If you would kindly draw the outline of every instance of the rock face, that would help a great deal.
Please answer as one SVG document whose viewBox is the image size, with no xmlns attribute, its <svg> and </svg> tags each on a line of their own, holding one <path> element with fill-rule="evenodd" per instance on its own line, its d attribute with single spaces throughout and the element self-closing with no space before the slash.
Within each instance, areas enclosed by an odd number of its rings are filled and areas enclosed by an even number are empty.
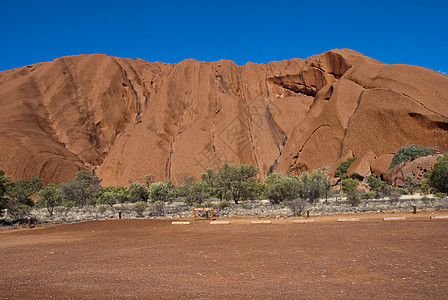
<svg viewBox="0 0 448 300">
<path fill-rule="evenodd" d="M 392 154 L 405 144 L 416 144 L 448 152 L 448 76 L 420 67 L 405 65 L 387 65 L 348 49 L 337 49 L 305 59 L 296 59 L 260 64 L 249 63 L 241 67 L 230 61 L 202 62 L 190 59 L 176 64 L 152 63 L 137 59 L 126 59 L 100 55 L 84 55 L 59 58 L 53 61 L 0 72 L 0 166 L 14 179 L 39 176 L 46 182 L 62 182 L 73 176 L 78 169 L 96 169 L 104 184 L 126 185 L 129 180 L 141 182 L 146 174 L 155 174 L 155 180 L 171 179 L 178 184 L 186 174 L 197 177 L 209 167 L 216 168 L 226 161 L 233 163 L 252 163 L 258 167 L 263 179 L 269 172 L 298 173 L 326 166 L 331 174 L 344 158 L 355 155 L 359 158 L 357 173 L 368 174 L 376 159 Z"/>
</svg>

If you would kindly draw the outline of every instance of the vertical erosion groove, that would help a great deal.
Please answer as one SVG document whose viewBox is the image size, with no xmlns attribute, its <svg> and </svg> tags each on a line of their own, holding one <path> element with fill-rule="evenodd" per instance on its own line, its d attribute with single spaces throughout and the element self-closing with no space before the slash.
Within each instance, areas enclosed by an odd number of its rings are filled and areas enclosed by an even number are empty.
<svg viewBox="0 0 448 300">
<path fill-rule="evenodd" d="M 346 128 L 344 130 L 343 136 L 341 140 L 340 150 L 339 152 L 338 159 L 340 159 L 342 157 L 343 153 L 343 147 L 344 143 L 347 133 L 349 126 L 353 117 L 356 113 L 360 105 L 363 93 L 365 92 L 363 91 L 362 91 L 359 96 L 357 101 L 357 105 L 352 115 L 349 117 Z"/>
<path fill-rule="evenodd" d="M 249 135 L 252 146 L 254 159 L 258 170 L 260 170 L 258 159 L 256 154 L 256 150 L 254 142 L 251 128 L 250 111 L 250 107 L 248 107 L 247 102 L 247 100 L 245 94 L 245 87 L 243 81 L 243 77 L 241 73 L 240 74 L 240 79 L 244 104 L 247 123 Z"/>
</svg>

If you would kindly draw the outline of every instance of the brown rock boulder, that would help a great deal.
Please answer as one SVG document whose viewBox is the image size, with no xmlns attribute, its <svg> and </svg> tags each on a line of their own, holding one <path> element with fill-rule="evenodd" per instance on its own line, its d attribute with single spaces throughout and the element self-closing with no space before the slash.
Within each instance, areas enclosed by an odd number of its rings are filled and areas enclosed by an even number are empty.
<svg viewBox="0 0 448 300">
<path fill-rule="evenodd" d="M 394 155 L 395 154 L 383 154 L 372 161 L 371 166 L 371 172 L 380 178 L 384 178 L 384 174 L 388 172 L 389 171 L 389 167 L 393 159 Z"/>
<path fill-rule="evenodd" d="M 369 150 L 365 153 L 357 158 L 351 165 L 348 169 L 347 172 L 348 176 L 356 178 L 360 180 L 361 181 L 366 177 L 370 176 L 372 174 L 371 170 L 371 166 L 372 162 L 376 159 L 376 154 Z"/>
<path fill-rule="evenodd" d="M 413 175 L 415 179 L 418 184 L 422 184 L 424 179 L 424 175 L 427 171 L 431 170 L 436 162 L 438 157 L 443 156 L 440 154 L 433 155 L 424 157 L 420 157 L 412 161 L 406 161 L 401 163 L 397 165 L 393 168 L 387 171 L 384 176 L 386 181 L 390 184 L 394 186 L 403 186 L 407 175 L 409 174 Z"/>
</svg>

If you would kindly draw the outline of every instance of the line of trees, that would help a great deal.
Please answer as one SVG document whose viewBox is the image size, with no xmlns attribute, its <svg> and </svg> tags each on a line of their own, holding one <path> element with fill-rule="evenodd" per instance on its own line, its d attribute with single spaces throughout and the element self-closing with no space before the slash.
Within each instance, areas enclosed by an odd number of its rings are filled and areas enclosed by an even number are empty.
<svg viewBox="0 0 448 300">
<path fill-rule="evenodd" d="M 174 186 L 170 181 L 154 182 L 154 175 L 146 175 L 144 183 L 134 182 L 127 187 L 119 186 L 112 186 L 102 187 L 100 179 L 85 170 L 79 171 L 73 180 L 69 180 L 65 183 L 58 185 L 53 184 L 43 185 L 42 180 L 37 178 L 13 181 L 0 169 L 0 215 L 6 208 L 9 215 L 17 219 L 24 218 L 36 204 L 47 209 L 49 214 L 53 215 L 55 207 L 60 206 L 67 208 L 98 204 L 107 205 L 113 208 L 115 204 L 124 203 L 133 203 L 133 207 L 136 212 L 144 210 L 150 204 L 162 212 L 164 203 L 170 203 L 175 199 L 183 199 L 186 204 L 192 206 L 203 205 L 208 199 L 219 199 L 221 203 L 232 201 L 237 204 L 241 201 L 252 199 L 269 199 L 272 204 L 288 205 L 293 210 L 303 208 L 306 203 L 313 203 L 320 199 L 326 199 L 332 195 L 332 185 L 325 168 L 303 173 L 300 177 L 292 175 L 284 176 L 277 173 L 270 174 L 264 182 L 256 178 L 258 171 L 254 166 L 249 164 L 237 165 L 225 163 L 216 170 L 211 168 L 201 174 L 201 179 L 196 182 L 192 176 L 185 177 L 179 186 Z M 349 178 L 345 175 L 348 168 L 353 161 L 353 159 L 338 167 L 338 173 L 342 181 L 342 189 L 351 205 L 358 205 L 363 199 L 388 197 L 390 198 L 399 197 L 403 189 L 390 187 L 374 175 L 369 176 L 366 180 L 371 192 L 361 194 L 357 188 L 359 183 L 357 179 Z M 424 185 L 436 192 L 448 193 L 448 154 L 438 160 L 432 171 L 427 172 Z M 411 176 L 407 176 L 404 188 L 410 194 L 416 188 L 415 179 Z"/>
<path fill-rule="evenodd" d="M 149 204 L 153 206 L 163 208 L 164 203 L 170 203 L 175 199 L 183 199 L 186 204 L 192 206 L 203 205 L 208 199 L 217 199 L 224 203 L 231 201 L 237 204 L 245 200 L 266 198 L 270 200 L 272 204 L 286 204 L 297 198 L 313 203 L 319 198 L 328 196 L 331 192 L 331 183 L 330 179 L 323 170 L 316 170 L 310 173 L 305 172 L 299 177 L 291 175 L 285 177 L 277 173 L 270 174 L 264 182 L 257 178 L 258 171 L 255 166 L 248 164 L 238 165 L 225 163 L 216 170 L 211 168 L 201 174 L 201 179 L 196 182 L 192 176 L 185 177 L 179 186 L 175 186 L 169 181 L 153 182 L 154 176 L 150 175 L 145 176 L 145 183 L 133 182 L 126 187 L 120 186 L 112 186 L 102 187 L 100 179 L 85 170 L 79 171 L 73 180 L 69 180 L 65 183 L 58 185 L 53 184 L 43 185 L 41 179 L 35 178 L 29 181 L 25 180 L 11 181 L 0 169 L 0 208 L 2 212 L 7 208 L 9 215 L 19 219 L 25 217 L 35 205 L 46 208 L 49 214 L 53 215 L 55 207 L 62 206 L 68 209 L 75 207 L 100 204 L 109 206 L 113 208 L 115 204 L 124 203 L 133 203 L 134 210 L 138 213 L 144 210 Z"/>
</svg>

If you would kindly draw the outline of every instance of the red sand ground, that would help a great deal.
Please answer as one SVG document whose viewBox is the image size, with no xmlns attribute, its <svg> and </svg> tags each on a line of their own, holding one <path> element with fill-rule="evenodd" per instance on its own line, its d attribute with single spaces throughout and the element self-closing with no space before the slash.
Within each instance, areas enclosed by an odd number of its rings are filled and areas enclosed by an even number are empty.
<svg viewBox="0 0 448 300">
<path fill-rule="evenodd" d="M 135 298 L 230 298 L 234 299 L 249 298 L 275 299 L 284 298 L 388 298 L 420 298 L 445 299 L 448 294 L 448 220 L 429 220 L 430 213 L 413 214 L 374 214 L 318 217 L 315 223 L 292 224 L 292 220 L 274 220 L 270 225 L 253 225 L 248 218 L 231 219 L 231 225 L 210 225 L 208 221 L 198 221 L 188 225 L 171 225 L 169 220 L 111 220 L 1 231 L 0 235 L 1 263 L 0 295 L 5 299 L 16 298 Z M 354 223 L 337 223 L 337 218 L 358 216 L 362 221 Z M 380 221 L 385 216 L 407 216 L 407 221 Z"/>
</svg>

